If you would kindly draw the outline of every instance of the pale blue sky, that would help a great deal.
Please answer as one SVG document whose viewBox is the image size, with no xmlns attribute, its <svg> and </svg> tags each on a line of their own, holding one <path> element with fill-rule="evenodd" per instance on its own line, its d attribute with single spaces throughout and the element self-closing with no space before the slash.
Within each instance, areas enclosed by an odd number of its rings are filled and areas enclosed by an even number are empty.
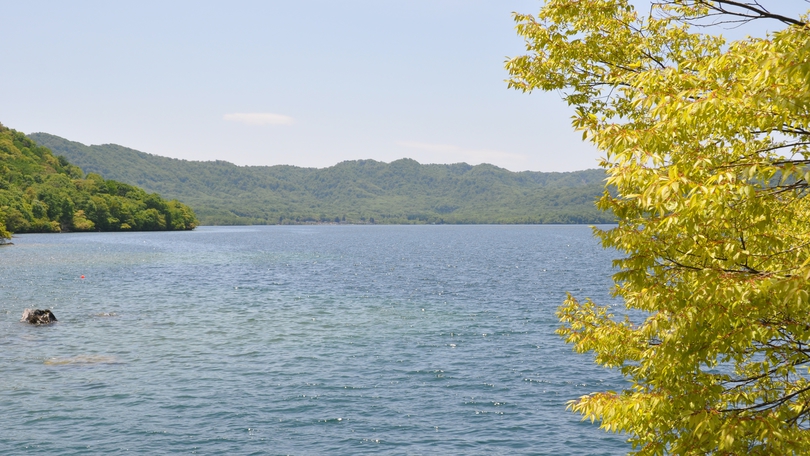
<svg viewBox="0 0 810 456">
<path fill-rule="evenodd" d="M 535 0 L 283 1 L 140 1 L 0 1 L 2 54 L 0 123 L 27 133 L 43 131 L 88 144 L 114 143 L 159 155 L 195 160 L 225 160 L 241 165 L 292 165 L 323 168 L 345 160 L 370 158 L 387 162 L 408 156 L 424 163 L 491 163 L 511 170 L 562 171 L 595 168 L 600 154 L 570 127 L 571 111 L 556 94 L 538 92 L 528 95 L 506 89 L 504 59 L 523 53 L 523 44 L 514 31 L 510 12 L 536 13 L 541 3 Z"/>
</svg>

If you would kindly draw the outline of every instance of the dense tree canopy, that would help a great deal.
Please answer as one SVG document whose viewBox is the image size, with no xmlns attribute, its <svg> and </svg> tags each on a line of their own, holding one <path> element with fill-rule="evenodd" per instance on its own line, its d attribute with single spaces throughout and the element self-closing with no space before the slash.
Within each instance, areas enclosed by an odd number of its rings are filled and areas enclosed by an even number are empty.
<svg viewBox="0 0 810 456">
<path fill-rule="evenodd" d="M 55 157 L 47 148 L 38 146 L 23 134 L 0 125 L 0 238 L 7 239 L 14 232 L 106 231 L 129 230 L 184 230 L 193 229 L 197 223 L 195 215 L 189 207 L 176 201 L 168 201 L 133 186 L 110 180 L 106 180 L 97 174 L 84 174 L 80 168 L 71 164 L 62 157 Z"/>
<path fill-rule="evenodd" d="M 377 223 L 610 223 L 613 217 L 596 209 L 594 202 L 602 192 L 605 174 L 598 169 L 564 173 L 513 172 L 487 164 L 473 166 L 463 163 L 448 165 L 426 165 L 407 159 L 386 163 L 370 160 L 346 161 L 331 167 L 319 169 L 288 166 L 238 166 L 224 161 L 206 162 L 180 160 L 157 156 L 115 145 L 88 146 L 44 133 L 35 133 L 28 136 L 86 170 L 180 200 L 192 206 L 204 224 L 277 224 L 327 222 L 367 223 L 373 219 Z"/>
<path fill-rule="evenodd" d="M 810 34 L 803 15 L 789 17 L 769 12 L 759 1 L 661 0 L 639 12 L 627 0 L 548 0 L 537 16 L 516 15 L 518 33 L 527 40 L 528 54 L 508 61 L 512 87 L 526 91 L 537 89 L 558 91 L 576 110 L 573 124 L 606 155 L 602 163 L 617 193 L 604 195 L 599 204 L 619 217 L 617 228 L 597 233 L 605 247 L 617 249 L 624 257 L 616 261 L 615 292 L 629 308 L 626 318 L 617 318 L 609 307 L 570 297 L 560 309 L 561 333 L 579 352 L 594 352 L 597 364 L 620 369 L 629 381 L 626 390 L 597 392 L 571 403 L 572 408 L 608 430 L 626 432 L 638 454 L 810 454 L 810 202 L 807 197 L 810 176 Z M 768 20 L 781 31 L 727 43 L 707 24 Z"/>
</svg>

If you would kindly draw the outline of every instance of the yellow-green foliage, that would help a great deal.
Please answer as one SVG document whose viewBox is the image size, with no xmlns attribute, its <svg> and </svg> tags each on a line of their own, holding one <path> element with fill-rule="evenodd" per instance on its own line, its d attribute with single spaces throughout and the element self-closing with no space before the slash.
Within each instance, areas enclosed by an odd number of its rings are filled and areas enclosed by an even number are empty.
<svg viewBox="0 0 810 456">
<path fill-rule="evenodd" d="M 625 0 L 548 0 L 537 16 L 516 15 L 518 33 L 527 40 L 528 54 L 508 61 L 512 87 L 523 90 L 558 90 L 577 111 L 572 123 L 606 155 L 602 163 L 617 193 L 605 194 L 598 205 L 620 217 L 616 229 L 596 232 L 605 247 L 617 249 L 624 257 L 616 261 L 615 290 L 636 318 L 616 318 L 607 307 L 569 297 L 557 313 L 564 325 L 558 332 L 579 352 L 593 352 L 597 363 L 620 369 L 629 382 L 625 391 L 593 393 L 570 403 L 570 407 L 607 430 L 626 433 L 638 454 L 790 455 L 810 453 L 810 204 L 807 198 L 810 156 L 810 32 L 803 17 L 779 19 L 782 30 L 764 37 L 728 42 L 691 25 L 723 10 L 763 17 L 768 15 L 753 2 L 686 1 L 659 2 L 639 13 Z M 752 7 L 736 10 L 734 3 Z"/>
<path fill-rule="evenodd" d="M 142 230 L 179 230 L 192 229 L 198 224 L 192 209 L 176 201 L 166 201 L 155 194 L 148 194 L 139 188 L 102 178 L 95 174 L 84 175 L 81 169 L 68 163 L 63 157 L 56 157 L 46 148 L 38 146 L 23 134 L 0 125 L 0 240 L 9 238 L 12 232 L 111 231 L 129 229 Z"/>
</svg>

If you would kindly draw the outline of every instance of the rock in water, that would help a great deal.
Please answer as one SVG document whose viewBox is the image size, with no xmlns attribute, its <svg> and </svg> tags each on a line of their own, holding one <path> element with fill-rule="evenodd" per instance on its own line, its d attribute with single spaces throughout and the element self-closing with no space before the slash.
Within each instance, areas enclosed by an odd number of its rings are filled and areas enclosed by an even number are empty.
<svg viewBox="0 0 810 456">
<path fill-rule="evenodd" d="M 20 322 L 27 322 L 31 324 L 38 325 L 49 324 L 58 321 L 54 315 L 50 310 L 32 309 L 25 309 L 21 318 Z"/>
</svg>

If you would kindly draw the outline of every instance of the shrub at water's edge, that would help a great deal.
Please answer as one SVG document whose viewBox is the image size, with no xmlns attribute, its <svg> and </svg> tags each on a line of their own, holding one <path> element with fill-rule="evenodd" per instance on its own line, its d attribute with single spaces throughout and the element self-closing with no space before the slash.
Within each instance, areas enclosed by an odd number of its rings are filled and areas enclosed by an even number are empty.
<svg viewBox="0 0 810 456">
<path fill-rule="evenodd" d="M 7 240 L 11 238 L 11 234 L 5 227 L 4 215 L 1 209 L 0 211 L 0 245 L 6 244 L 8 242 Z"/>
<path fill-rule="evenodd" d="M 71 164 L 62 157 L 55 157 L 48 148 L 39 146 L 20 132 L 8 128 L 0 124 L 0 239 L 7 239 L 14 233 L 75 231 L 164 230 L 191 230 L 198 224 L 195 214 L 189 207 L 175 200 L 168 202 L 156 194 L 149 194 L 144 190 L 127 184 L 105 179 L 94 173 L 85 175 L 80 168 Z"/>
</svg>

